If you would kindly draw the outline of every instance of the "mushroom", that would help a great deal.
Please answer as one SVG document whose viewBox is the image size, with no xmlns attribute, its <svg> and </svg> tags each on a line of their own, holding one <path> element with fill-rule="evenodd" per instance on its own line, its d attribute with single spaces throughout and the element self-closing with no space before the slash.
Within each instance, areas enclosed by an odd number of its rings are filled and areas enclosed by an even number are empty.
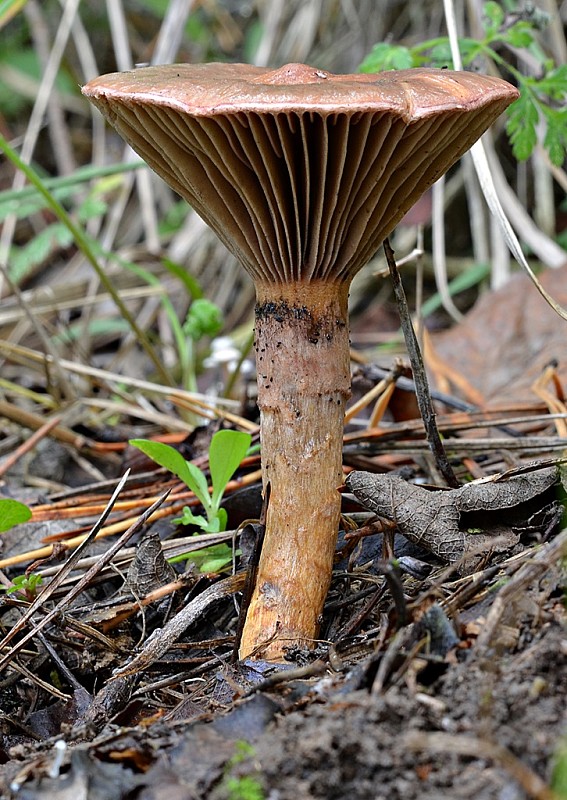
<svg viewBox="0 0 567 800">
<path fill-rule="evenodd" d="M 243 631 L 240 654 L 283 660 L 285 646 L 313 644 L 331 577 L 339 523 L 344 409 L 351 390 L 347 301 L 350 282 L 410 207 L 483 133 L 519 93 L 502 79 L 449 70 L 417 69 L 377 74 L 338 75 L 296 63 L 272 70 L 244 64 L 211 64 L 157 66 L 103 76 L 83 86 L 83 91 L 146 162 L 203 217 L 251 276 L 256 288 L 255 339 L 264 490 L 269 492 L 265 535 L 255 587 Z"/>
</svg>

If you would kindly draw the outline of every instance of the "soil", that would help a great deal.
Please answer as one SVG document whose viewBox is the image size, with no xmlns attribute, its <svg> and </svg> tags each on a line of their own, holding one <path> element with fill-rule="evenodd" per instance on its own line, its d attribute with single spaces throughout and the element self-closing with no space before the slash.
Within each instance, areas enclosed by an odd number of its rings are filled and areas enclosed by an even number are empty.
<svg viewBox="0 0 567 800">
<path fill-rule="evenodd" d="M 16 725 L 17 710 L 9 703 L 31 693 L 3 683 L 2 751 L 5 763 L 0 769 L 1 796 L 30 799 L 85 797 L 90 799 L 187 800 L 292 800 L 318 798 L 365 800 L 464 798 L 509 800 L 562 797 L 556 764 L 566 732 L 567 640 L 563 563 L 567 538 L 564 532 L 549 542 L 535 559 L 539 566 L 510 570 L 508 583 L 492 584 L 495 569 L 488 568 L 485 577 L 492 591 L 477 590 L 473 601 L 449 617 L 436 601 L 448 590 L 430 577 L 412 603 L 414 621 L 397 632 L 371 631 L 315 653 L 291 652 L 294 662 L 283 668 L 261 662 L 229 663 L 228 656 L 217 659 L 205 677 L 186 682 L 170 679 L 176 701 L 164 716 L 159 688 L 135 697 L 139 678 L 108 682 L 95 699 L 109 701 L 105 713 L 92 715 L 93 698 L 84 689 L 76 688 L 71 701 L 56 701 L 26 716 L 24 724 Z M 60 769 L 56 765 L 58 739 L 66 742 Z M 392 624 L 392 609 L 382 616 L 382 626 Z M 146 673 L 141 683 L 160 679 Z M 114 686 L 112 701 L 104 693 Z M 554 780 L 557 794 L 548 789 Z"/>
</svg>

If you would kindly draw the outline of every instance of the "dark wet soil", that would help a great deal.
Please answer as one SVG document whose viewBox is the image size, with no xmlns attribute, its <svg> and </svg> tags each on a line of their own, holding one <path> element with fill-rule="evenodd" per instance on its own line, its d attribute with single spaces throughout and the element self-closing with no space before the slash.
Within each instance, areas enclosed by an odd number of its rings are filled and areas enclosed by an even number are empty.
<svg viewBox="0 0 567 800">
<path fill-rule="evenodd" d="M 511 596 L 488 643 L 476 640 L 494 604 L 497 591 L 461 614 L 458 620 L 459 644 L 442 657 L 426 656 L 408 627 L 392 640 L 385 653 L 368 652 L 349 666 L 342 662 L 338 672 L 317 660 L 313 677 L 292 677 L 270 688 L 260 683 L 255 694 L 243 668 L 219 663 L 209 713 L 202 715 L 187 700 L 172 719 L 147 719 L 143 725 L 121 727 L 115 718 L 96 732 L 70 725 L 53 738 L 34 743 L 22 735 L 18 744 L 12 728 L 3 723 L 6 762 L 0 772 L 2 797 L 41 798 L 171 800 L 305 800 L 323 798 L 342 800 L 457 800 L 515 800 L 562 797 L 548 789 L 552 782 L 561 790 L 555 764 L 566 733 L 567 633 L 561 565 L 555 564 L 533 581 L 527 590 Z M 57 738 L 68 741 L 60 771 L 54 767 Z"/>
</svg>

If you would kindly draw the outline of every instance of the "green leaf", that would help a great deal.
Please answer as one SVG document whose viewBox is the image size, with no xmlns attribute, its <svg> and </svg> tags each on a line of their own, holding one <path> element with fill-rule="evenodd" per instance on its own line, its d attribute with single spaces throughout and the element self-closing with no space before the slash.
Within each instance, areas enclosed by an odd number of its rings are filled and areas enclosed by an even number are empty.
<svg viewBox="0 0 567 800">
<path fill-rule="evenodd" d="M 204 336 L 214 336 L 222 329 L 223 323 L 222 312 L 218 306 L 205 298 L 198 298 L 192 302 L 185 322 L 183 326 L 184 332 L 194 341 L 198 341 Z"/>
<path fill-rule="evenodd" d="M 173 523 L 175 524 L 187 526 L 194 525 L 201 528 L 202 530 L 206 530 L 208 522 L 206 518 L 201 515 L 195 515 L 188 506 L 184 506 L 181 517 L 173 519 Z"/>
<path fill-rule="evenodd" d="M 483 44 L 475 39 L 465 38 L 459 38 L 459 46 L 463 62 L 465 66 L 469 65 L 479 56 L 483 53 Z"/>
<path fill-rule="evenodd" d="M 264 40 L 265 30 L 265 26 L 260 20 L 252 19 L 245 28 L 245 39 L 242 47 L 245 63 L 254 63 L 257 52 L 261 42 Z"/>
<path fill-rule="evenodd" d="M 28 506 L 18 501 L 8 498 L 2 498 L 0 501 L 0 533 L 7 531 L 16 525 L 29 521 L 32 517 L 32 513 Z"/>
<path fill-rule="evenodd" d="M 450 66 L 452 65 L 452 56 L 449 42 L 447 41 L 436 44 L 431 50 L 429 54 L 430 60 L 429 62 L 431 66 L 440 68 Z"/>
<path fill-rule="evenodd" d="M 531 47 L 535 43 L 531 25 L 525 22 L 518 22 L 509 28 L 501 37 L 501 41 L 508 43 L 511 46 L 519 49 Z"/>
<path fill-rule="evenodd" d="M 210 500 L 206 478 L 200 469 L 195 465 L 185 460 L 181 454 L 174 448 L 167 444 L 143 439 L 135 439 L 128 441 L 131 445 L 139 449 L 158 464 L 167 469 L 183 481 L 198 498 L 206 509 L 210 507 Z"/>
<path fill-rule="evenodd" d="M 163 19 L 167 9 L 168 4 L 168 0 L 139 0 L 139 4 L 147 9 L 151 13 L 155 14 L 159 19 Z"/>
<path fill-rule="evenodd" d="M 231 776 L 226 777 L 221 785 L 226 791 L 226 796 L 232 800 L 264 800 L 265 794 L 261 780 L 254 775 Z"/>
<path fill-rule="evenodd" d="M 217 432 L 212 438 L 209 453 L 209 464 L 213 489 L 212 500 L 212 507 L 217 509 L 227 484 L 245 456 L 252 440 L 250 434 L 234 430 L 223 430 Z"/>
<path fill-rule="evenodd" d="M 567 109 L 552 109 L 548 107 L 543 107 L 547 125 L 546 133 L 544 139 L 544 147 L 547 149 L 550 159 L 555 166 L 561 167 L 566 157 L 567 145 Z"/>
<path fill-rule="evenodd" d="M 215 517 L 208 527 L 209 532 L 224 532 L 227 528 L 228 515 L 225 508 L 219 508 L 216 512 Z M 214 524 L 216 528 L 209 527 Z"/>
<path fill-rule="evenodd" d="M 493 38 L 502 26 L 504 19 L 504 10 L 498 3 L 491 0 L 490 2 L 486 2 L 483 7 L 482 22 L 487 38 Z"/>
<path fill-rule="evenodd" d="M 41 585 L 43 581 L 42 575 L 33 572 L 28 575 L 24 574 L 14 577 L 13 581 L 11 586 L 1 588 L 0 591 L 5 591 L 7 595 L 16 593 L 27 599 L 31 599 L 37 594 L 37 590 Z"/>
<path fill-rule="evenodd" d="M 552 99 L 559 101 L 563 100 L 567 92 L 567 64 L 563 64 L 547 73 L 544 77 L 538 80 L 534 79 L 529 80 L 529 85 L 539 94 L 543 94 L 548 96 Z"/>
<path fill-rule="evenodd" d="M 433 45 L 429 51 L 428 65 L 440 68 L 447 67 L 451 67 L 453 63 L 450 45 L 448 38 L 444 37 L 434 41 Z M 464 65 L 470 64 L 477 56 L 483 52 L 483 44 L 475 39 L 465 38 L 459 38 L 459 48 Z"/>
<path fill-rule="evenodd" d="M 36 82 L 38 87 L 43 74 L 43 67 L 36 48 L 30 45 L 7 50 L 1 52 L 0 70 L 2 71 L 2 91 L 7 90 L 13 93 L 17 92 L 19 81 L 27 79 Z M 70 96 L 78 96 L 79 88 L 76 79 L 66 67 L 63 60 L 57 73 L 54 89 L 62 94 Z M 10 73 L 6 73 L 3 69 L 4 65 L 9 67 L 12 74 L 20 73 L 19 79 L 12 81 Z M 10 41 L 10 37 L 5 37 L 5 42 Z"/>
<path fill-rule="evenodd" d="M 395 69 L 396 70 L 410 68 L 414 66 L 414 59 L 411 52 L 407 47 L 382 42 L 375 45 L 369 55 L 364 59 L 359 68 L 360 71 L 366 73 L 372 73 Z"/>
<path fill-rule="evenodd" d="M 527 159 L 531 154 L 535 146 L 537 139 L 536 127 L 539 117 L 538 110 L 532 98 L 528 92 L 522 92 L 519 98 L 507 109 L 508 119 L 506 128 L 512 145 L 515 158 L 521 161 Z"/>
<path fill-rule="evenodd" d="M 78 341 L 88 333 L 89 338 L 93 338 L 103 336 L 117 336 L 120 334 L 126 335 L 130 330 L 130 328 L 125 320 L 119 317 L 107 318 L 106 317 L 98 318 L 95 317 L 90 319 L 86 327 L 83 319 L 64 328 L 60 333 L 51 336 L 53 343 L 69 343 Z"/>
<path fill-rule="evenodd" d="M 91 193 L 81 204 L 78 210 L 78 218 L 80 222 L 84 223 L 94 218 L 101 216 L 106 213 L 109 204 L 103 199 Z"/>
<path fill-rule="evenodd" d="M 194 515 L 189 507 L 184 507 L 182 517 L 173 520 L 174 524 L 187 525 L 185 526 L 194 525 L 200 527 L 204 532 L 211 533 L 216 533 L 225 532 L 227 525 L 227 520 L 228 516 L 225 509 L 221 508 L 216 511 L 209 509 L 210 516 L 209 520 L 200 515 Z"/>
<path fill-rule="evenodd" d="M 62 248 L 67 248 L 73 242 L 73 235 L 63 223 L 57 222 L 49 225 L 37 233 L 26 245 L 11 248 L 10 267 L 10 274 L 13 280 L 17 283 L 24 279 L 30 270 L 46 261 L 55 250 Z"/>
<path fill-rule="evenodd" d="M 170 563 L 175 563 L 176 561 L 187 560 L 194 562 L 202 573 L 213 572 L 218 572 L 230 565 L 232 562 L 232 550 L 227 544 L 219 544 L 195 551 L 170 559 Z"/>
<path fill-rule="evenodd" d="M 206 512 L 208 520 L 211 516 L 212 506 L 206 477 L 202 470 L 194 464 L 186 460 L 186 464 L 191 477 L 190 481 L 186 481 L 188 486 L 200 500 Z"/>
</svg>

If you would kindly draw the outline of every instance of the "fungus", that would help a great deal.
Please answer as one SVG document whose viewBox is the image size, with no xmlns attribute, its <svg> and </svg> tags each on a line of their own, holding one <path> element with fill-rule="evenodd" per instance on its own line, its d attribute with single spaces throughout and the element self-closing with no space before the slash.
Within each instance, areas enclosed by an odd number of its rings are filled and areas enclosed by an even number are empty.
<svg viewBox="0 0 567 800">
<path fill-rule="evenodd" d="M 264 489 L 270 488 L 265 537 L 255 587 L 244 628 L 240 654 L 282 660 L 285 646 L 311 644 L 317 635 L 325 597 L 329 587 L 339 522 L 344 409 L 350 390 L 350 374 L 347 301 L 350 282 L 416 200 L 468 150 L 518 94 L 515 88 L 498 78 L 446 70 L 418 69 L 369 75 L 336 75 L 296 63 L 274 70 L 239 64 L 182 65 L 150 67 L 103 76 L 88 83 L 82 90 L 140 156 L 200 214 L 249 273 L 256 287 L 255 338 Z"/>
</svg>

